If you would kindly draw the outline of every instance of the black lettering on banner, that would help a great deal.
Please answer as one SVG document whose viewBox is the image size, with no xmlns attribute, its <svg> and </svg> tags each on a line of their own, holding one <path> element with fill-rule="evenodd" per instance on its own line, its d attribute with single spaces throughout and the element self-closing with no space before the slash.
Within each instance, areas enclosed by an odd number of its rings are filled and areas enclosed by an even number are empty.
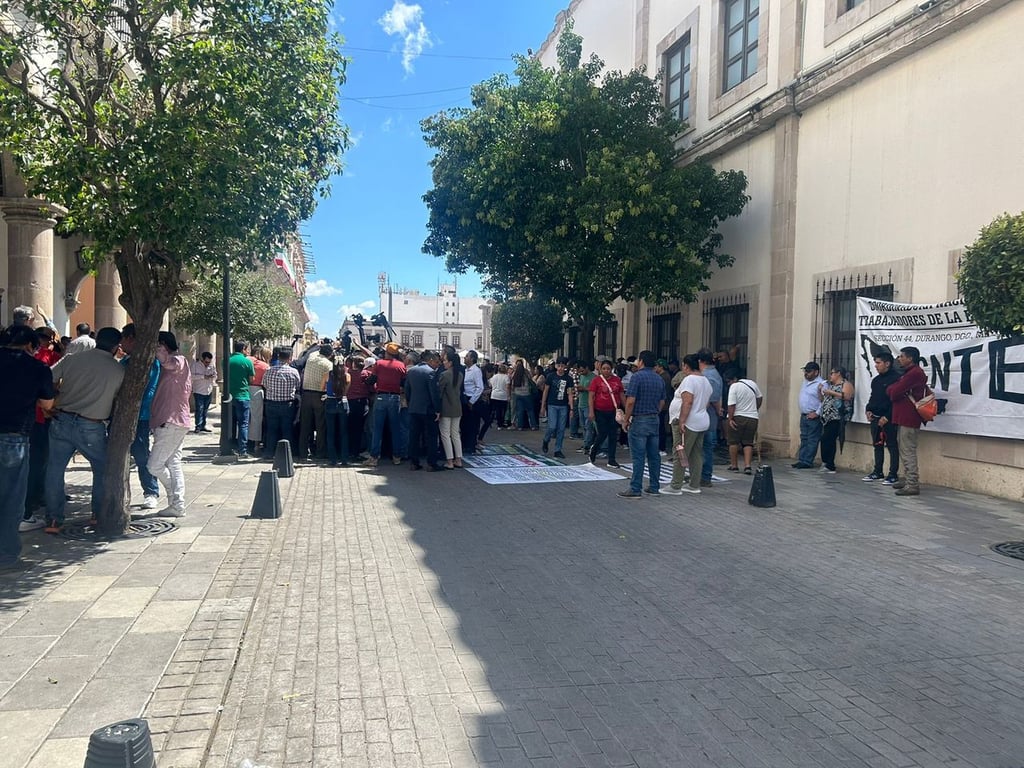
<svg viewBox="0 0 1024 768">
<path fill-rule="evenodd" d="M 948 392 L 949 386 L 951 355 L 950 352 L 942 352 L 942 363 L 934 354 L 930 356 L 930 365 L 932 374 L 931 379 L 930 386 L 934 389 L 938 383 L 940 389 Z"/>
<path fill-rule="evenodd" d="M 971 356 L 982 351 L 983 347 L 982 344 L 952 351 L 954 356 L 962 358 L 960 363 L 961 373 L 960 393 L 966 395 L 972 395 L 971 376 L 972 371 L 971 362 Z"/>
<path fill-rule="evenodd" d="M 1024 345 L 1024 337 L 1020 336 L 1008 338 L 995 340 L 989 343 L 989 353 L 990 375 L 989 395 L 991 399 L 1015 403 L 1024 404 L 1024 392 L 1011 392 L 1006 390 L 1005 379 L 1005 373 L 1024 373 L 1024 362 L 1006 362 L 1006 349 Z"/>
</svg>

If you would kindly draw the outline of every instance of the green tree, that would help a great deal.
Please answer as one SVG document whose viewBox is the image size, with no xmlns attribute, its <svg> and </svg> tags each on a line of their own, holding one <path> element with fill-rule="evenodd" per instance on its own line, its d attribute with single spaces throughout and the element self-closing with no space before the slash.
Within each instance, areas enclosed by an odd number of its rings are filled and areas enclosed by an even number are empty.
<svg viewBox="0 0 1024 768">
<path fill-rule="evenodd" d="M 563 314 L 561 309 L 549 301 L 538 298 L 516 298 L 495 305 L 491 319 L 491 340 L 495 348 L 523 357 L 532 362 L 541 356 L 561 347 L 563 339 Z"/>
<path fill-rule="evenodd" d="M 291 335 L 293 330 L 292 316 L 289 306 L 291 290 L 269 282 L 265 274 L 251 271 L 233 272 L 231 277 L 230 312 L 232 338 L 258 343 Z M 221 333 L 223 294 L 219 283 L 211 281 L 201 281 L 185 292 L 179 294 L 174 305 L 174 325 L 190 332 L 200 332 L 212 335 Z"/>
<path fill-rule="evenodd" d="M 338 170 L 348 133 L 337 117 L 337 92 L 345 76 L 338 40 L 327 36 L 329 4 L 326 0 L 102 0 L 0 0 L 0 14 L 11 21 L 0 38 L 0 144 L 12 153 L 31 193 L 66 208 L 61 227 L 88 237 L 87 257 L 95 263 L 113 258 L 123 285 L 122 303 L 136 325 L 139 340 L 112 416 L 104 499 L 99 521 L 102 532 L 116 535 L 127 528 L 128 453 L 161 319 L 182 287 L 185 274 L 214 276 L 227 261 L 244 268 L 267 260 L 312 212 L 329 176 Z"/>
<path fill-rule="evenodd" d="M 966 309 L 982 330 L 1004 336 L 1018 335 L 1024 332 L 1024 212 L 1016 215 L 1004 214 L 983 228 L 975 242 L 965 250 L 956 278 Z"/>
<path fill-rule="evenodd" d="M 584 349 L 593 350 L 593 327 L 614 299 L 660 301 L 672 296 L 692 301 L 710 276 L 713 266 L 729 266 L 731 258 L 720 252 L 719 221 L 739 214 L 747 200 L 745 175 L 736 171 L 717 172 L 703 161 L 680 166 L 673 139 L 683 127 L 664 110 L 659 84 L 640 71 L 607 73 L 599 80 L 604 64 L 596 56 L 581 64 L 582 39 L 567 28 L 558 42 L 558 68 L 545 68 L 536 58 L 518 57 L 514 83 L 502 74 L 473 88 L 471 109 L 455 109 L 429 118 L 422 123 L 426 142 L 438 152 L 432 162 L 434 187 L 424 197 L 429 209 L 428 235 L 423 252 L 446 259 L 448 270 L 461 273 L 473 267 L 483 275 L 485 287 L 498 298 L 541 289 L 583 328 Z"/>
</svg>

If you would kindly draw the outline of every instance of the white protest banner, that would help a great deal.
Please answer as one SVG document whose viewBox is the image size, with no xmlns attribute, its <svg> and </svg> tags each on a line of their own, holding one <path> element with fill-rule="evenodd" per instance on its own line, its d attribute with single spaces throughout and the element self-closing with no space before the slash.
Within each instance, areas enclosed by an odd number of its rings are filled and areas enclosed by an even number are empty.
<svg viewBox="0 0 1024 768">
<path fill-rule="evenodd" d="M 918 349 L 931 386 L 940 402 L 940 414 L 926 429 L 947 433 L 1024 439 L 1024 336 L 1005 338 L 984 335 L 971 320 L 961 301 L 930 304 L 904 304 L 858 297 L 858 342 L 855 379 L 856 399 L 855 421 L 866 422 L 865 405 L 870 395 L 871 378 L 876 374 L 872 356 L 881 348 L 887 348 L 896 358 L 901 348 L 910 346 Z"/>
</svg>

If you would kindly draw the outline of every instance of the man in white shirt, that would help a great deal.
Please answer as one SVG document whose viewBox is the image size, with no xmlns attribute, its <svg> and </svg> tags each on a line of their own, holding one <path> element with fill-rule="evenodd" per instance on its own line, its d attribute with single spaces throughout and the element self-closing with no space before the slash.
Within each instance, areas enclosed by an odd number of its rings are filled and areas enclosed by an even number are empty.
<svg viewBox="0 0 1024 768">
<path fill-rule="evenodd" d="M 700 483 L 703 465 L 703 442 L 710 425 L 708 407 L 713 391 L 711 384 L 701 373 L 697 355 L 691 354 L 683 357 L 681 369 L 684 377 L 676 389 L 668 410 L 668 418 L 672 433 L 673 476 L 669 488 L 663 489 L 662 493 L 677 495 L 684 493 L 701 494 Z M 684 486 L 684 471 L 688 464 L 690 473 L 689 484 Z"/>
<path fill-rule="evenodd" d="M 74 354 L 96 348 L 96 341 L 91 335 L 91 326 L 87 323 L 81 323 L 76 326 L 76 338 L 69 342 L 65 351 L 65 356 Z"/>
<path fill-rule="evenodd" d="M 763 401 L 763 396 L 757 384 L 751 379 L 739 378 L 736 369 L 729 369 L 725 376 L 726 383 L 729 385 L 727 434 L 729 443 L 730 461 L 729 471 L 739 471 L 738 462 L 739 450 L 742 446 L 745 465 L 743 470 L 745 474 L 752 474 L 753 447 L 757 438 L 758 421 L 758 411 Z"/>
</svg>

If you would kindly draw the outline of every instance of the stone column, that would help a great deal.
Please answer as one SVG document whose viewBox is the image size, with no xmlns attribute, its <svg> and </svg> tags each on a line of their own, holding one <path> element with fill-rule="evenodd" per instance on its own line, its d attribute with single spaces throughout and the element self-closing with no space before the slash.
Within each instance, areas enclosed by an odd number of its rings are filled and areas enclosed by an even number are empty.
<svg viewBox="0 0 1024 768">
<path fill-rule="evenodd" d="M 50 317 L 54 317 L 54 305 L 53 230 L 56 223 L 49 204 L 42 200 L 29 198 L 1 198 L 0 203 L 7 226 L 8 280 L 8 290 L 5 298 L 12 313 L 15 306 L 25 305 L 35 309 L 37 305 Z"/>
<path fill-rule="evenodd" d="M 95 303 L 94 316 L 96 329 L 111 326 L 120 329 L 127 323 L 127 313 L 118 300 L 122 291 L 122 287 L 119 274 L 115 265 L 108 261 L 99 266 L 95 279 Z"/>
</svg>

